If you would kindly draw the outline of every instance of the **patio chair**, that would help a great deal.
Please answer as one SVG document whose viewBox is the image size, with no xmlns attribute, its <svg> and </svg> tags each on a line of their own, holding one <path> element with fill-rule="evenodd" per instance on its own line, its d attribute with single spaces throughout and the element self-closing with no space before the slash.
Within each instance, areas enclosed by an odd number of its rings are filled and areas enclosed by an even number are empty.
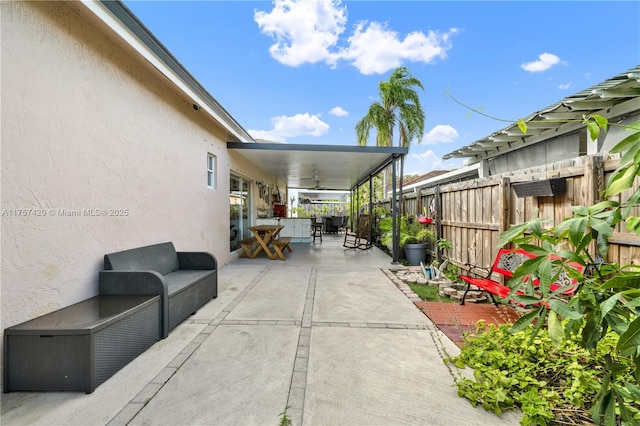
<svg viewBox="0 0 640 426">
<path fill-rule="evenodd" d="M 345 236 L 343 246 L 349 249 L 361 249 L 366 250 L 372 246 L 371 239 L 372 215 L 360 215 L 357 226 L 355 230 L 347 229 L 345 231 Z"/>
<path fill-rule="evenodd" d="M 319 237 L 321 242 L 322 242 L 322 235 L 323 221 L 321 217 L 312 217 L 311 220 L 311 224 L 313 241 L 315 242 L 316 237 Z"/>
<path fill-rule="evenodd" d="M 339 226 L 339 232 L 346 231 L 348 224 L 348 217 L 346 216 L 341 216 L 341 222 Z"/>
<path fill-rule="evenodd" d="M 342 222 L 342 218 L 338 216 L 331 216 L 329 220 L 329 224 L 327 226 L 326 232 L 332 233 L 336 233 L 336 235 L 339 231 L 339 228 Z"/>
</svg>

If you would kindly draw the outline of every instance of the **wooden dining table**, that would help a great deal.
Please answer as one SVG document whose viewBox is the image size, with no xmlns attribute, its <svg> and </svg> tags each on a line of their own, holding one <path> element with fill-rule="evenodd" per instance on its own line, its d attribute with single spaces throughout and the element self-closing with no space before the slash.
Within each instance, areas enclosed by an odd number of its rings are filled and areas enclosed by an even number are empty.
<svg viewBox="0 0 640 426">
<path fill-rule="evenodd" d="M 262 251 L 264 251 L 270 259 L 276 259 L 277 253 L 271 251 L 269 246 L 277 237 L 280 232 L 285 226 L 279 225 L 257 225 L 249 227 L 249 229 L 258 244 L 255 248 L 248 250 L 244 250 L 245 254 L 250 258 L 254 258 Z"/>
</svg>

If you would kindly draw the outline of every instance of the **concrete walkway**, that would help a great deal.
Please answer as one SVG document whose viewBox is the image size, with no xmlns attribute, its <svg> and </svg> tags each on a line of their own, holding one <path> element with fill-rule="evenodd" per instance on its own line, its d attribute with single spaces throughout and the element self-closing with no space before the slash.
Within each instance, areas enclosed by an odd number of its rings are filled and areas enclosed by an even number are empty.
<svg viewBox="0 0 640 426">
<path fill-rule="evenodd" d="M 10 393 L 2 395 L 1 425 L 279 425 L 284 410 L 294 425 L 519 425 L 519 414 L 511 413 L 498 417 L 458 397 L 451 373 L 441 359 L 442 353 L 456 354 L 458 350 L 379 269 L 390 267 L 390 257 L 375 248 L 364 251 L 342 250 L 342 236 L 323 235 L 323 242 L 294 245 L 285 262 L 266 258 L 236 259 L 219 270 L 219 296 L 108 380 L 89 395 L 78 393 Z"/>
</svg>

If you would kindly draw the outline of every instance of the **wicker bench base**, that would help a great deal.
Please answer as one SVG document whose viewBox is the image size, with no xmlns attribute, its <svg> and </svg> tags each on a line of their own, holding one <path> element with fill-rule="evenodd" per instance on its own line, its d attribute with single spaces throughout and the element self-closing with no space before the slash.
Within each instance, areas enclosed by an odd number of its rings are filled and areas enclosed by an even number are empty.
<svg viewBox="0 0 640 426">
<path fill-rule="evenodd" d="M 4 348 L 3 391 L 82 391 L 89 393 L 161 338 L 159 296 L 98 296 L 6 329 L 4 336 Z"/>
</svg>

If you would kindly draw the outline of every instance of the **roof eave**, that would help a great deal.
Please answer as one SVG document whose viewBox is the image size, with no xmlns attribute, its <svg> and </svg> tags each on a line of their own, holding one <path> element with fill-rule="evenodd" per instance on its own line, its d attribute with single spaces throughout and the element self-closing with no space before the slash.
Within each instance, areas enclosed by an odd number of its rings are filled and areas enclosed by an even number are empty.
<svg viewBox="0 0 640 426">
<path fill-rule="evenodd" d="M 613 118 L 640 110 L 639 82 L 640 66 L 639 66 L 592 87 L 565 98 L 561 101 L 531 115 L 524 119 L 527 126 L 527 134 L 522 133 L 516 123 L 443 156 L 444 160 L 455 158 L 473 158 L 477 160 L 487 159 L 564 134 L 584 128 L 583 117 L 588 115 L 599 114 L 607 118 Z"/>
<path fill-rule="evenodd" d="M 245 140 L 254 141 L 251 136 L 198 82 L 144 25 L 137 18 L 121 1 L 99 0 L 82 0 L 75 4 L 80 4 L 96 18 L 100 21 L 158 71 L 169 80 L 175 88 L 211 117 L 238 140 Z"/>
</svg>

